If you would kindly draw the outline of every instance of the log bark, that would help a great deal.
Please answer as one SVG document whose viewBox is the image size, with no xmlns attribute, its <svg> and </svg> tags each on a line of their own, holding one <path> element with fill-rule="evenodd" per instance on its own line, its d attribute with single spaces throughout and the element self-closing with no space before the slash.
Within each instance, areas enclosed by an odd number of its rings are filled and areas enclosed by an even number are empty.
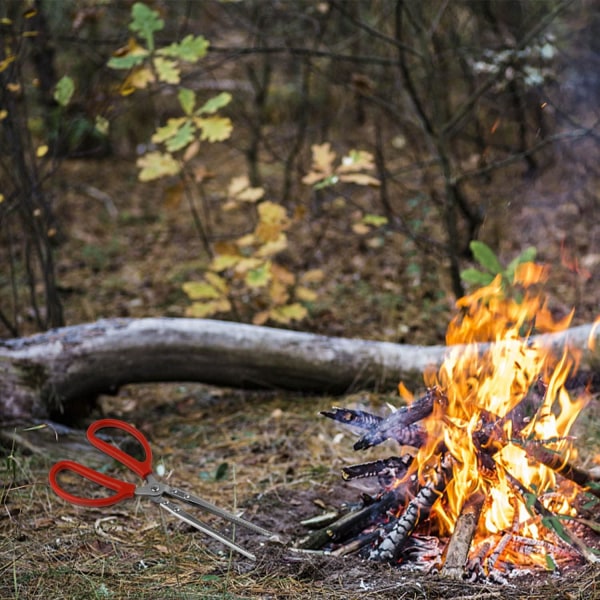
<svg viewBox="0 0 600 600">
<path fill-rule="evenodd" d="M 149 382 L 190 381 L 230 387 L 284 389 L 324 393 L 343 393 L 360 388 L 393 389 L 401 379 L 409 384 L 420 383 L 423 369 L 441 364 L 447 349 L 443 346 L 415 346 L 372 341 L 321 336 L 307 333 L 214 320 L 192 319 L 149 318 L 145 319 L 112 319 L 56 329 L 42 334 L 0 342 L 0 418 L 54 418 L 61 421 L 72 413 L 85 413 L 92 405 L 91 400 L 101 393 L 113 393 L 123 384 Z M 546 346 L 560 348 L 566 343 L 585 349 L 593 326 L 587 325 L 537 338 Z M 599 358 L 599 351 L 584 350 L 583 365 Z M 596 342 L 600 342 L 600 331 L 595 331 Z"/>
</svg>

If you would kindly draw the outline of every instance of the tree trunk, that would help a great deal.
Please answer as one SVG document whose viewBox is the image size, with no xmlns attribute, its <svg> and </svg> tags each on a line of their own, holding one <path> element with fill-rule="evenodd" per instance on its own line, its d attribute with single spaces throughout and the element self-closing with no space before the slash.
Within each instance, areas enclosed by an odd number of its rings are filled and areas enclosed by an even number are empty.
<svg viewBox="0 0 600 600">
<path fill-rule="evenodd" d="M 328 337 L 307 333 L 214 320 L 192 319 L 150 318 L 146 319 L 112 319 L 56 329 L 29 337 L 0 341 L 0 418 L 53 418 L 61 420 L 88 412 L 99 393 L 115 393 L 123 384 L 149 382 L 190 381 L 237 388 L 283 389 L 336 394 L 359 388 L 392 389 L 402 380 L 410 385 L 420 383 L 423 370 L 428 366 L 441 364 L 447 349 L 443 346 L 414 346 L 354 339 Z M 582 364 L 589 364 L 600 352 L 587 350 L 587 341 L 592 330 L 592 325 L 583 325 L 558 334 L 537 337 L 543 344 L 559 349 L 566 343 L 584 349 Z M 600 330 L 595 332 L 596 341 L 600 343 Z"/>
</svg>

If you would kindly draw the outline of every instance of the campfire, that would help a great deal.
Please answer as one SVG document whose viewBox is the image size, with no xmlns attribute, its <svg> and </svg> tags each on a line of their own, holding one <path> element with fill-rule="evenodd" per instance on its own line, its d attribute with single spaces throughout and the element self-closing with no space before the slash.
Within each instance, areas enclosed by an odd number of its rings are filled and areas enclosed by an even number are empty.
<svg viewBox="0 0 600 600">
<path fill-rule="evenodd" d="M 353 447 L 359 451 L 393 439 L 400 448 L 398 455 L 342 469 L 345 480 L 375 476 L 382 490 L 374 497 L 363 497 L 362 503 L 309 535 L 302 543 L 303 548 L 325 549 L 338 556 L 355 552 L 370 559 L 425 569 L 436 568 L 449 575 L 477 581 L 505 581 L 512 573 L 539 568 L 554 571 L 577 561 L 599 562 L 599 554 L 588 546 L 599 526 L 592 520 L 598 511 L 599 479 L 575 466 L 577 458 L 570 429 L 591 396 L 584 390 L 576 395 L 570 391 L 582 382 L 577 379 L 578 351 L 567 347 L 559 355 L 532 339 L 532 334 L 560 331 L 568 327 L 573 313 L 556 320 L 538 288 L 548 275 L 545 268 L 531 262 L 518 267 L 510 294 L 499 275 L 491 284 L 458 301 L 459 312 L 448 328 L 447 343 L 451 347 L 440 370 L 425 374 L 426 394 L 415 400 L 401 383 L 399 390 L 407 404 L 384 418 L 361 410 L 335 408 L 322 415 L 359 429 L 362 435 Z"/>
</svg>

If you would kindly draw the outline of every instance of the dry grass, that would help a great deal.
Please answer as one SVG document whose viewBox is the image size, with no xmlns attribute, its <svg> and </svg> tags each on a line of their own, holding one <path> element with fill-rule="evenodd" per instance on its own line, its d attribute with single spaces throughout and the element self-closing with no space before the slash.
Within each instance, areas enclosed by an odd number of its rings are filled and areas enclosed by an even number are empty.
<svg viewBox="0 0 600 600">
<path fill-rule="evenodd" d="M 515 579 L 510 587 L 472 585 L 349 558 L 339 559 L 316 554 L 297 554 L 282 546 L 261 546 L 257 536 L 239 531 L 236 539 L 258 555 L 257 563 L 223 552 L 221 546 L 167 517 L 149 502 L 132 502 L 98 510 L 72 506 L 58 499 L 47 485 L 48 467 L 57 459 L 77 456 L 81 461 L 99 468 L 105 460 L 88 447 L 80 431 L 56 436 L 50 428 L 25 431 L 20 427 L 12 449 L 7 448 L 0 472 L 3 488 L 0 521 L 0 597 L 20 599 L 157 598 L 220 599 L 249 598 L 395 598 L 402 599 L 451 598 L 490 599 L 494 598 L 585 599 L 600 598 L 600 569 L 580 566 L 558 577 L 545 574 Z M 242 506 L 246 517 L 274 531 L 293 543 L 305 533 L 298 522 L 321 511 L 319 506 L 332 507 L 358 498 L 359 491 L 347 487 L 338 476 L 340 466 L 356 460 L 351 451 L 352 435 L 315 415 L 332 404 L 332 400 L 270 393 L 254 394 L 216 390 L 200 386 L 139 386 L 125 389 L 117 398 L 103 399 L 103 412 L 133 422 L 149 436 L 155 453 L 155 464 L 163 463 L 168 479 L 224 507 Z M 225 476 L 217 482 L 214 475 L 225 462 L 228 466 Z M 15 428 L 3 427 L 3 439 L 15 438 Z M 370 396 L 368 402 L 380 405 L 386 399 Z M 109 472 L 125 475 L 113 464 Z"/>
</svg>

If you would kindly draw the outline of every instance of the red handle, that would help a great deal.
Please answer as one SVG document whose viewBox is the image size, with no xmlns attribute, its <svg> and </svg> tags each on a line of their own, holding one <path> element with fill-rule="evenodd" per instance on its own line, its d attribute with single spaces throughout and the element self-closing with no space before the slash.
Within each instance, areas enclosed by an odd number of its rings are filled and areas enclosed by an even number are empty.
<svg viewBox="0 0 600 600">
<path fill-rule="evenodd" d="M 70 460 L 65 460 L 59 462 L 52 467 L 49 473 L 49 481 L 52 488 L 61 498 L 78 505 L 99 507 L 111 505 L 134 496 L 136 485 L 128 482 L 116 479 Z M 87 431 L 87 437 L 91 444 L 107 455 L 113 458 L 144 479 L 152 472 L 152 452 L 149 444 L 144 435 L 137 429 L 124 421 L 113 419 L 101 419 L 91 424 Z M 75 495 L 68 492 L 59 485 L 57 475 L 62 471 L 71 471 L 91 481 L 116 492 L 115 494 L 101 498 L 87 498 Z M 140 461 L 117 447 L 97 437 L 96 433 L 103 428 L 113 428 L 126 432 L 136 439 L 141 445 L 145 454 L 144 460 Z"/>
<path fill-rule="evenodd" d="M 57 463 L 52 467 L 49 473 L 49 481 L 52 488 L 56 494 L 65 500 L 74 504 L 86 506 L 101 507 L 111 505 L 134 496 L 136 485 L 132 483 L 127 482 L 116 479 L 89 468 L 70 460 L 65 460 Z M 68 492 L 61 487 L 57 479 L 57 475 L 62 471 L 72 471 L 91 481 L 109 489 L 116 491 L 117 493 L 107 497 L 99 498 L 89 498 L 77 496 Z"/>
<path fill-rule="evenodd" d="M 152 453 L 150 445 L 143 434 L 133 426 L 126 422 L 115 419 L 101 419 L 91 424 L 87 431 L 87 437 L 91 444 L 106 454 L 124 465 L 139 476 L 144 479 L 152 472 Z M 126 432 L 136 439 L 144 449 L 145 457 L 144 461 L 139 461 L 129 454 L 115 446 L 100 439 L 95 435 L 97 431 L 106 428 L 115 428 Z"/>
</svg>

